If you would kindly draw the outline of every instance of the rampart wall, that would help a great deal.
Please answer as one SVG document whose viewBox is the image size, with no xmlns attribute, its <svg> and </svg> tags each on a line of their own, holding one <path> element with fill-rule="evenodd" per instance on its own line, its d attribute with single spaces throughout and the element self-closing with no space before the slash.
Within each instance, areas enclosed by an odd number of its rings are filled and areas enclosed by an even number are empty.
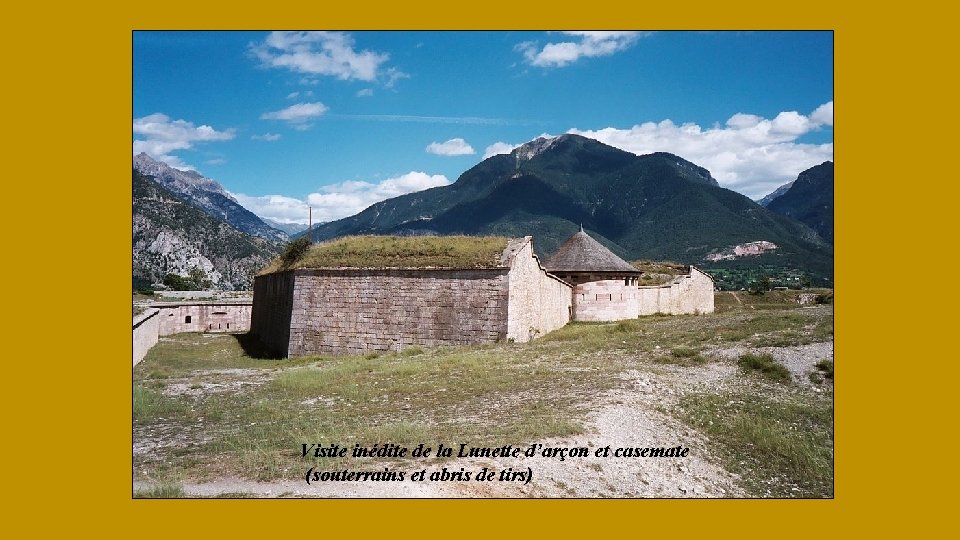
<svg viewBox="0 0 960 540">
<path fill-rule="evenodd" d="M 527 242 L 515 256 L 508 275 L 509 285 L 509 293 L 507 327 L 507 338 L 519 342 L 525 342 L 564 326 L 568 323 L 572 315 L 571 286 L 558 278 L 546 272 L 532 250 L 532 243 Z"/>
<path fill-rule="evenodd" d="M 689 274 L 677 276 L 674 280 L 667 284 L 658 286 L 646 286 L 638 288 L 638 315 L 649 315 L 657 313 L 672 314 L 670 315 L 711 313 L 715 310 L 714 301 L 714 282 L 709 276 L 691 265 Z"/>
<path fill-rule="evenodd" d="M 133 358 L 132 362 L 134 366 L 140 362 L 151 348 L 158 342 L 159 336 L 159 309 L 151 308 L 133 318 Z"/>
<path fill-rule="evenodd" d="M 295 278 L 293 272 L 280 272 L 258 276 L 254 279 L 254 299 L 251 320 L 250 332 L 258 337 L 265 347 L 286 357 L 288 350 Z"/>
<path fill-rule="evenodd" d="M 267 346 L 290 356 L 329 354 L 358 354 L 370 351 L 402 350 L 411 346 L 459 345 L 495 342 L 506 338 L 507 318 L 508 268 L 484 270 L 300 270 L 258 276 L 255 294 L 256 305 L 271 300 L 257 295 L 274 288 L 267 281 L 293 279 L 292 306 L 289 325 L 289 343 L 284 349 L 265 342 Z"/>
<path fill-rule="evenodd" d="M 232 333 L 243 332 L 250 330 L 252 303 L 206 303 L 182 303 L 159 304 L 152 305 L 160 310 L 159 319 L 159 335 L 163 336 L 185 332 Z"/>
</svg>

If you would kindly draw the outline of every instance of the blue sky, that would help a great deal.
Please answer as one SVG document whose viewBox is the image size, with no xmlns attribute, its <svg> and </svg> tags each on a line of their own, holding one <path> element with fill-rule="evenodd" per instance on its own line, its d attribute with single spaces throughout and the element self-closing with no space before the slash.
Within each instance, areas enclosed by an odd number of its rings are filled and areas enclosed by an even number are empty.
<svg viewBox="0 0 960 540">
<path fill-rule="evenodd" d="M 217 180 L 245 206 L 261 216 L 284 222 L 306 222 L 309 204 L 317 222 L 349 216 L 382 199 L 451 182 L 483 158 L 543 135 L 579 133 L 638 154 L 667 150 L 709 169 L 721 185 L 758 199 L 807 168 L 833 158 L 833 34 L 829 32 L 133 32 L 133 150 Z"/>
</svg>

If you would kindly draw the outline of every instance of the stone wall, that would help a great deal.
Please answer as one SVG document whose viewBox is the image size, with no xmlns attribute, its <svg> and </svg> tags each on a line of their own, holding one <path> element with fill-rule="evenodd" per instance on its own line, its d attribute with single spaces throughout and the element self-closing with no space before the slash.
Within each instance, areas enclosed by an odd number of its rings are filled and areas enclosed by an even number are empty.
<svg viewBox="0 0 960 540">
<path fill-rule="evenodd" d="M 678 276 L 670 283 L 658 286 L 638 287 L 638 315 L 646 315 L 661 313 L 674 315 L 683 314 L 701 314 L 714 312 L 714 283 L 711 277 L 694 267 L 690 266 L 690 273 Z"/>
<path fill-rule="evenodd" d="M 159 332 L 159 309 L 151 308 L 133 318 L 133 358 L 132 362 L 135 367 L 145 356 L 150 349 L 158 342 Z"/>
<path fill-rule="evenodd" d="M 277 350 L 291 356 L 330 354 L 359 354 L 370 351 L 400 350 L 412 346 L 458 345 L 496 342 L 505 338 L 507 331 L 508 268 L 485 270 L 301 270 L 283 273 L 295 275 L 288 348 Z M 255 303 L 261 302 L 260 292 L 255 292 Z"/>
<path fill-rule="evenodd" d="M 672 288 L 673 295 L 670 314 L 701 314 L 714 312 L 714 283 L 711 277 L 691 265 L 690 274 Z"/>
<path fill-rule="evenodd" d="M 250 333 L 258 337 L 265 347 L 281 355 L 286 356 L 288 352 L 291 316 L 295 281 L 293 272 L 279 272 L 256 276 L 254 282 L 254 297 L 251 318 Z"/>
<path fill-rule="evenodd" d="M 574 290 L 574 298 L 573 319 L 579 321 L 612 321 L 636 318 L 638 314 L 638 288 L 634 285 L 626 285 L 624 279 L 593 281 L 577 285 Z"/>
<path fill-rule="evenodd" d="M 571 318 L 572 306 L 571 286 L 545 271 L 533 251 L 532 241 L 528 241 L 515 255 L 508 275 L 509 287 L 507 338 L 520 342 L 525 342 L 566 325 Z"/>
<path fill-rule="evenodd" d="M 226 333 L 247 332 L 250 328 L 252 304 L 248 302 L 242 303 L 218 303 L 214 302 L 198 303 L 184 304 L 162 303 L 151 305 L 159 310 L 159 335 L 163 336 L 183 332 L 219 332 Z"/>
</svg>

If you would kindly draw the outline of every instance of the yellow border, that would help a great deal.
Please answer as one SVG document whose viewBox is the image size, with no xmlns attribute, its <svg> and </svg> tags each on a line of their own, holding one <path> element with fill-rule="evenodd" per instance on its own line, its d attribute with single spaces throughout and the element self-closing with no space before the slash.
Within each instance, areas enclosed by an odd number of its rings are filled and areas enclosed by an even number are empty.
<svg viewBox="0 0 960 540">
<path fill-rule="evenodd" d="M 6 413 L 12 417 L 4 446 L 8 516 L 37 533 L 115 532 L 136 538 L 207 537 L 459 536 L 585 536 L 820 537 L 849 521 L 863 534 L 921 532 L 938 526 L 934 507 L 950 499 L 954 485 L 949 447 L 937 436 L 921 437 L 923 428 L 938 421 L 930 415 L 949 406 L 950 389 L 954 350 L 931 351 L 931 331 L 951 332 L 943 323 L 916 321 L 939 295 L 929 288 L 920 300 L 895 296 L 891 280 L 932 275 L 948 284 L 936 257 L 953 249 L 904 226 L 910 221 L 956 230 L 927 216 L 953 216 L 946 202 L 954 198 L 952 157 L 939 138 L 916 124 L 917 119 L 955 116 L 950 84 L 935 79 L 954 62 L 937 60 L 952 48 L 946 26 L 951 18 L 912 3 L 910 12 L 839 12 L 835 2 L 812 1 L 774 6 L 770 2 L 548 3 L 511 2 L 332 5 L 310 2 L 205 5 L 175 0 L 106 9 L 84 4 L 30 6 L 25 13 L 8 13 L 8 31 L 3 37 L 11 150 L 6 154 L 8 258 L 3 276 L 9 290 L 8 315 L 16 319 L 9 343 Z M 837 306 L 836 499 L 824 501 L 139 501 L 130 500 L 130 391 L 128 322 L 130 193 L 131 29 L 302 28 L 387 28 L 526 29 L 587 28 L 702 29 L 833 29 L 836 33 Z M 931 406 L 932 410 L 911 411 L 910 402 Z M 912 200 L 924 200 L 923 209 L 909 209 Z M 944 418 L 941 432 L 956 424 Z"/>
</svg>

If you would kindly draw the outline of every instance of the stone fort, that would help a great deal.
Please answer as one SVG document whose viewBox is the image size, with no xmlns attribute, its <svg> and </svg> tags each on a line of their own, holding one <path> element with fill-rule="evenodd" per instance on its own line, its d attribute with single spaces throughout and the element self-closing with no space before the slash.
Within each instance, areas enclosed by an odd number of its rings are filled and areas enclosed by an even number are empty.
<svg viewBox="0 0 960 540">
<path fill-rule="evenodd" d="M 642 272 L 611 252 L 581 229 L 565 242 L 552 257 L 543 264 L 533 250 L 532 237 L 501 239 L 493 255 L 481 263 L 460 264 L 455 257 L 437 263 L 398 254 L 387 262 L 373 265 L 340 262 L 336 257 L 286 267 L 273 265 L 255 278 L 250 330 L 269 350 L 287 357 L 327 354 L 361 354 L 372 351 L 397 351 L 414 346 L 468 345 L 506 341 L 526 342 L 575 321 L 618 321 L 655 313 L 674 314 L 710 313 L 714 311 L 713 279 L 693 266 L 663 285 L 643 286 L 638 283 Z M 442 252 L 452 237 L 390 237 L 394 243 L 416 242 Z M 349 250 L 349 243 L 372 237 L 356 237 L 313 246 L 310 250 Z"/>
</svg>

